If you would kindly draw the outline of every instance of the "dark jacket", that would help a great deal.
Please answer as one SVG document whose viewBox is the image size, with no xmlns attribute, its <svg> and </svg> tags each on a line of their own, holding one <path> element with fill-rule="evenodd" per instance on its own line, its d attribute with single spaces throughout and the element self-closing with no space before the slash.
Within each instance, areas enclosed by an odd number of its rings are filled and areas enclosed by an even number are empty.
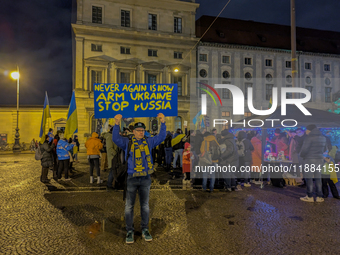
<svg viewBox="0 0 340 255">
<path fill-rule="evenodd" d="M 295 137 L 296 143 L 297 141 L 296 147 L 295 149 L 297 153 L 300 153 L 303 143 L 307 135 L 305 133 L 303 136 L 299 137 L 300 136 L 295 136 Z"/>
<path fill-rule="evenodd" d="M 202 152 L 200 152 L 201 145 L 204 139 L 203 135 L 199 132 L 199 133 L 197 132 L 194 138 L 195 139 L 191 139 L 192 145 L 192 146 L 191 150 L 195 151 L 196 155 L 198 155 Z"/>
<path fill-rule="evenodd" d="M 42 157 L 41 162 L 42 167 L 48 168 L 53 166 L 53 162 L 52 153 L 55 146 L 54 143 L 49 144 L 48 141 L 45 141 L 40 147 Z"/>
<path fill-rule="evenodd" d="M 231 133 L 230 133 L 225 137 L 221 138 L 220 143 L 220 145 L 226 145 L 226 150 L 221 152 L 219 163 L 222 166 L 227 166 L 229 165 L 238 167 L 239 165 L 239 161 L 238 150 L 234 139 L 234 135 Z"/>
<path fill-rule="evenodd" d="M 164 144 L 165 148 L 173 147 L 171 145 L 171 141 L 172 139 L 171 132 L 169 135 L 168 133 L 165 139 Z"/>
<path fill-rule="evenodd" d="M 245 132 L 244 131 L 240 131 L 238 134 L 238 141 L 243 141 L 245 149 L 245 155 L 244 157 L 240 157 L 240 161 L 241 160 L 244 162 L 252 162 L 252 155 L 251 153 L 254 149 L 253 145 L 251 143 L 247 138 L 247 136 Z"/>
<path fill-rule="evenodd" d="M 327 149 L 326 142 L 326 138 L 322 134 L 318 128 L 315 128 L 308 134 L 304 140 L 300 153 L 300 156 L 304 159 L 323 159 L 323 154 Z"/>
</svg>

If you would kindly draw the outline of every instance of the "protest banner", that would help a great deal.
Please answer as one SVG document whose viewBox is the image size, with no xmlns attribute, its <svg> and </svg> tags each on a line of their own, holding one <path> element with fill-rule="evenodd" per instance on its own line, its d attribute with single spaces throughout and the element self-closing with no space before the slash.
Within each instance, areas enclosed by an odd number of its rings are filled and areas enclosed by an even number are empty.
<svg viewBox="0 0 340 255">
<path fill-rule="evenodd" d="M 107 118 L 114 118 L 115 115 L 122 114 L 124 118 L 145 117 L 155 117 L 158 113 L 162 113 L 166 116 L 178 116 L 177 84 L 135 84 L 113 83 L 98 83 L 94 85 L 94 103 L 95 117 L 96 119 Z"/>
</svg>

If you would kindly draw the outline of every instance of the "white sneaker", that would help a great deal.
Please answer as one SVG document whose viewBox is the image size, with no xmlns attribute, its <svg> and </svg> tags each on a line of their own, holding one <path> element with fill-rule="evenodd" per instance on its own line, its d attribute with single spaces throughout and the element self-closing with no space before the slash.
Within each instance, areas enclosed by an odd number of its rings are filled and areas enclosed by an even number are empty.
<svg viewBox="0 0 340 255">
<path fill-rule="evenodd" d="M 97 179 L 97 184 L 100 184 L 101 182 L 100 176 L 98 176 Z"/>
<path fill-rule="evenodd" d="M 241 185 L 237 185 L 235 191 L 242 191 Z"/>
<path fill-rule="evenodd" d="M 94 179 L 93 176 L 90 176 L 90 183 L 92 184 Z"/>
<path fill-rule="evenodd" d="M 315 203 L 316 202 L 324 202 L 324 198 L 320 197 L 316 197 Z"/>
<path fill-rule="evenodd" d="M 251 187 L 251 185 L 248 181 L 248 183 L 244 183 L 244 187 Z"/>
<path fill-rule="evenodd" d="M 306 197 L 301 197 L 300 199 L 301 201 L 310 202 L 314 202 L 314 198 L 312 197 L 304 196 Z"/>
<path fill-rule="evenodd" d="M 255 181 L 254 184 L 257 185 L 262 185 L 264 183 L 261 181 Z"/>
<path fill-rule="evenodd" d="M 67 178 L 67 179 L 64 180 L 66 181 L 71 181 L 71 178 Z"/>
<path fill-rule="evenodd" d="M 257 182 L 253 179 L 249 182 L 255 184 Z"/>
</svg>

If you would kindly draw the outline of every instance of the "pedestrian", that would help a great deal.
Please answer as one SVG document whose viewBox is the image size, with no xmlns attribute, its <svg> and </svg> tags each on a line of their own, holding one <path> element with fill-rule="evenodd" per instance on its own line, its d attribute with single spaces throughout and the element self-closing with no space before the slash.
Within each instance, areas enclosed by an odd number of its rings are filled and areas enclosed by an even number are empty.
<svg viewBox="0 0 340 255">
<path fill-rule="evenodd" d="M 150 174 L 154 173 L 154 167 L 152 163 L 151 150 L 162 142 L 166 136 L 165 116 L 160 112 L 156 117 L 160 118 L 161 125 L 159 134 L 156 136 L 147 138 L 144 136 L 145 132 L 145 127 L 144 123 L 138 122 L 134 125 L 133 135 L 130 139 L 119 135 L 119 124 L 123 116 L 119 114 L 115 116 L 115 124 L 112 136 L 113 142 L 124 151 L 127 159 L 127 183 L 125 211 L 126 228 L 127 232 L 126 239 L 126 243 L 134 243 L 134 232 L 133 221 L 135 200 L 137 192 L 140 200 L 141 220 L 142 235 L 145 241 L 152 241 L 152 237 L 149 231 L 149 197 L 151 182 Z M 130 143 L 132 148 L 128 152 L 129 146 Z"/>
<path fill-rule="evenodd" d="M 182 166 L 184 176 L 183 181 L 183 188 L 185 189 L 189 186 L 190 188 L 190 175 L 192 162 L 191 161 L 192 156 L 190 143 L 186 142 L 184 147 L 183 156 L 183 168 Z"/>
<path fill-rule="evenodd" d="M 327 155 L 324 156 L 324 160 L 326 161 L 322 169 L 322 176 L 321 174 L 322 180 L 322 188 L 323 198 L 327 198 L 329 194 L 329 192 L 328 185 L 334 198 L 339 199 L 340 199 L 338 191 L 336 186 L 335 185 L 337 182 L 337 175 L 335 171 L 334 162 L 332 162 L 331 156 L 327 154 Z"/>
<path fill-rule="evenodd" d="M 72 174 L 75 172 L 72 170 L 75 170 L 73 166 L 74 159 L 74 155 L 73 152 L 75 147 L 75 145 L 71 151 L 69 151 L 70 158 L 69 169 L 70 174 Z M 73 143 L 73 139 L 71 138 L 69 138 L 68 143 L 71 144 Z"/>
<path fill-rule="evenodd" d="M 321 173 L 321 169 L 323 165 L 323 154 L 327 149 L 325 136 L 323 136 L 319 129 L 313 124 L 307 126 L 306 134 L 307 136 L 304 141 L 301 150 L 300 155 L 303 159 L 304 172 L 304 176 L 306 181 L 307 191 L 307 196 L 300 198 L 300 200 L 307 202 L 314 202 L 313 193 L 313 177 L 315 181 L 316 191 L 316 202 L 324 202 L 322 191 Z M 320 171 L 316 170 L 314 169 L 319 169 Z"/>
<path fill-rule="evenodd" d="M 79 140 L 77 134 L 76 136 L 75 134 L 74 139 L 75 144 L 73 152 L 74 156 L 75 163 L 79 163 L 78 158 L 78 154 L 80 146 Z"/>
<path fill-rule="evenodd" d="M 167 135 L 164 142 L 165 158 L 165 169 L 166 171 L 170 171 L 171 164 L 172 160 L 172 152 L 173 150 L 171 144 L 172 136 L 170 131 L 167 131 Z"/>
<path fill-rule="evenodd" d="M 34 137 L 30 144 L 30 148 L 31 152 L 34 152 L 35 150 L 35 140 Z"/>
<path fill-rule="evenodd" d="M 244 167 L 245 171 L 244 172 L 244 185 L 245 187 L 249 187 L 251 186 L 250 181 L 250 173 L 249 169 L 252 163 L 252 152 L 254 148 L 251 142 L 247 139 L 247 135 L 244 131 L 240 131 L 238 134 L 236 145 L 238 146 L 239 164 L 240 167 Z M 238 191 L 242 190 L 240 183 L 236 186 Z"/>
<path fill-rule="evenodd" d="M 53 145 L 54 143 L 54 148 L 52 152 L 53 158 L 53 179 L 57 180 L 58 178 L 58 162 L 57 149 L 57 145 L 60 139 L 58 134 L 54 136 Z"/>
<path fill-rule="evenodd" d="M 51 128 L 50 127 L 48 134 L 47 134 L 49 137 L 49 142 L 52 142 L 54 139 L 53 129 Z"/>
<path fill-rule="evenodd" d="M 113 183 L 114 178 L 113 167 L 113 160 L 115 156 L 118 152 L 118 147 L 112 140 L 112 133 L 113 127 L 110 127 L 110 131 L 106 133 L 103 133 L 102 135 L 106 142 L 107 157 L 108 163 L 109 174 L 107 184 L 107 189 L 110 190 L 114 188 Z"/>
<path fill-rule="evenodd" d="M 57 146 L 58 166 L 58 181 L 61 181 L 63 171 L 65 175 L 65 181 L 68 181 L 72 179 L 68 177 L 69 172 L 70 156 L 69 150 L 70 152 L 73 148 L 75 144 L 76 143 L 69 144 L 67 141 L 67 139 L 60 139 L 58 142 Z"/>
<path fill-rule="evenodd" d="M 218 159 L 220 155 L 218 155 L 219 145 L 214 135 L 212 135 L 208 132 L 204 132 L 204 139 L 201 145 L 200 150 L 201 156 L 204 156 L 205 153 L 211 154 L 211 164 L 206 166 L 206 167 L 213 166 L 217 167 Z M 207 184 L 208 178 L 210 181 L 210 185 L 209 190 L 210 194 L 214 190 L 215 178 L 215 173 L 216 172 L 213 171 L 209 172 L 204 172 L 203 175 L 202 187 L 203 191 L 207 191 Z M 208 176 L 209 173 L 209 178 Z"/>
<path fill-rule="evenodd" d="M 261 170 L 262 160 L 262 137 L 260 133 L 258 133 L 251 139 L 251 143 L 254 149 L 251 153 L 252 157 L 252 165 L 253 183 L 257 185 L 261 185 L 262 183 L 263 182 L 259 180 Z"/>
<path fill-rule="evenodd" d="M 49 142 L 49 136 L 47 135 L 45 135 L 45 140 L 43 144 L 40 147 L 42 158 L 41 157 L 42 172 L 41 174 L 40 181 L 44 183 L 48 183 L 49 182 L 48 178 L 48 174 L 49 168 L 53 166 L 53 160 L 52 153 L 55 146 L 54 144 Z"/>
<path fill-rule="evenodd" d="M 224 129 L 221 133 L 221 137 L 220 142 L 221 153 L 219 161 L 219 164 L 223 167 L 225 166 L 229 168 L 227 169 L 238 168 L 239 166 L 239 162 L 238 149 L 234 138 L 234 134 L 230 133 L 228 129 Z M 225 174 L 224 183 L 224 187 L 225 191 L 230 191 L 235 190 L 236 185 L 235 178 L 235 174 L 231 171 L 227 171 Z"/>
<path fill-rule="evenodd" d="M 94 132 L 93 131 L 91 138 L 90 138 L 86 141 L 85 146 L 87 150 L 87 156 L 89 161 L 90 167 L 90 183 L 92 184 L 94 180 L 93 176 L 93 172 L 94 168 L 96 169 L 97 177 L 97 184 L 101 184 L 100 174 L 99 161 L 100 155 L 100 151 L 103 147 L 103 145 L 101 141 L 98 137 L 99 137 L 98 133 Z"/>
<path fill-rule="evenodd" d="M 101 142 L 103 145 L 102 149 L 100 151 L 100 159 L 101 159 L 100 161 L 101 165 L 100 169 L 105 172 L 108 167 L 107 149 L 106 146 L 106 139 L 103 137 L 100 138 Z"/>
</svg>

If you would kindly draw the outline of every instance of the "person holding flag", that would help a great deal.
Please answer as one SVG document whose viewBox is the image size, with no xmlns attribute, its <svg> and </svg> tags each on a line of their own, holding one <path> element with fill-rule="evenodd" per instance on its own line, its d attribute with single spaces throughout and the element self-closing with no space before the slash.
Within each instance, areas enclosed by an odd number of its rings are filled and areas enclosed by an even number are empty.
<svg viewBox="0 0 340 255">
<path fill-rule="evenodd" d="M 40 143 L 43 144 L 45 141 L 47 119 L 50 118 L 51 118 L 49 102 L 47 92 L 45 92 L 45 99 L 44 103 L 42 119 L 41 123 L 40 134 L 39 136 L 41 139 Z M 48 134 L 50 138 L 51 136 L 50 132 Z M 53 128 L 52 130 L 52 137 L 53 135 Z M 48 141 L 51 142 L 51 140 Z M 52 139 L 53 141 L 53 136 Z"/>
</svg>

